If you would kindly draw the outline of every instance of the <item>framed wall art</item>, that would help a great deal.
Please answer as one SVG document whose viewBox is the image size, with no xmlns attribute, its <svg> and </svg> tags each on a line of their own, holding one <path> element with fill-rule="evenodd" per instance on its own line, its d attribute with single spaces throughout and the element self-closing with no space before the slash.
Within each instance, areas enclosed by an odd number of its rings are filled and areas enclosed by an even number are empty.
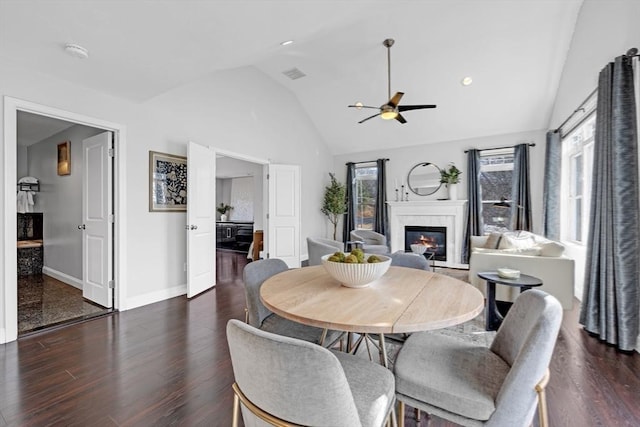
<svg viewBox="0 0 640 427">
<path fill-rule="evenodd" d="M 187 159 L 186 157 L 152 151 L 149 151 L 149 212 L 167 212 L 186 211 L 187 203 Z"/>
<path fill-rule="evenodd" d="M 71 174 L 71 162 L 70 155 L 71 157 L 70 146 L 70 141 L 66 141 L 57 145 L 57 174 L 61 176 Z"/>
</svg>

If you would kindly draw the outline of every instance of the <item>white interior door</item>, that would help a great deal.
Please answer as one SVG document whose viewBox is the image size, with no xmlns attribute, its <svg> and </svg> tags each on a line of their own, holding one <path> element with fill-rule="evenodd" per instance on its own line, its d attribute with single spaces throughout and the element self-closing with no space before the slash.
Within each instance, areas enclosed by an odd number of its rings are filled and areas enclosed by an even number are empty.
<svg viewBox="0 0 640 427">
<path fill-rule="evenodd" d="M 215 154 L 213 150 L 189 141 L 187 155 L 187 293 L 188 299 L 215 286 L 215 246 L 216 242 L 215 179 Z"/>
<path fill-rule="evenodd" d="M 268 257 L 283 259 L 291 269 L 300 267 L 300 230 L 301 226 L 300 201 L 300 193 L 301 189 L 300 180 L 300 167 L 296 165 L 284 165 L 270 164 L 268 179 L 269 194 L 268 209 Z"/>
<path fill-rule="evenodd" d="M 83 223 L 79 226 L 83 234 L 82 244 L 83 268 L 83 297 L 107 308 L 111 308 L 113 304 L 113 292 L 109 285 L 113 277 L 112 255 L 113 241 L 113 231 L 112 180 L 113 166 L 112 159 L 109 154 L 109 149 L 113 147 L 113 133 L 105 132 L 83 140 L 83 176 L 82 213 Z"/>
</svg>

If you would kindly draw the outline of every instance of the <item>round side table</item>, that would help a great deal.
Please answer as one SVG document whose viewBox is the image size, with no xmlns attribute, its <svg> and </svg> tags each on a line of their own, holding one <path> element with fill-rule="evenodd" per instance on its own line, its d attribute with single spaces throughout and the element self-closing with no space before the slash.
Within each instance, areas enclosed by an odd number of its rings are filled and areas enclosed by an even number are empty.
<svg viewBox="0 0 640 427">
<path fill-rule="evenodd" d="M 539 278 L 525 274 L 521 274 L 519 278 L 515 279 L 509 279 L 499 276 L 496 271 L 476 273 L 478 277 L 485 280 L 487 284 L 486 307 L 485 319 L 486 324 L 485 327 L 487 331 L 497 330 L 501 324 L 503 319 L 502 314 L 498 311 L 496 303 L 495 290 L 496 284 L 519 287 L 521 293 L 534 287 L 541 286 L 543 283 Z"/>
</svg>

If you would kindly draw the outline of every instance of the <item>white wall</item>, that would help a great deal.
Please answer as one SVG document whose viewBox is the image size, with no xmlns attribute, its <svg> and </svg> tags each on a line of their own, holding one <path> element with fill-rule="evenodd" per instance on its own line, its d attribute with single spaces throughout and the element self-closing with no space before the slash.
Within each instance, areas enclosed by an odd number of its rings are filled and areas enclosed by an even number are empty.
<svg viewBox="0 0 640 427">
<path fill-rule="evenodd" d="M 345 163 L 350 161 L 355 162 L 373 160 L 380 158 L 388 158 L 387 167 L 387 200 L 394 201 L 395 197 L 394 187 L 396 179 L 399 185 L 404 184 L 406 189 L 407 174 L 412 167 L 419 163 L 426 162 L 434 163 L 442 169 L 452 162 L 462 171 L 461 182 L 458 186 L 458 200 L 467 200 L 466 176 L 467 168 L 465 150 L 473 148 L 480 149 L 515 145 L 521 143 L 533 142 L 537 145 L 530 148 L 531 187 L 533 228 L 535 233 L 541 231 L 542 199 L 542 187 L 543 183 L 545 130 L 534 131 L 463 140 L 396 148 L 346 155 L 336 156 L 334 164 L 337 179 L 344 183 L 346 176 L 346 168 Z M 447 197 L 447 189 L 443 186 L 435 194 L 428 196 L 418 196 L 409 191 L 409 201 L 424 200 L 434 200 Z M 392 145 L 402 145 L 399 141 Z"/>
<path fill-rule="evenodd" d="M 127 300 L 135 299 L 136 304 L 152 302 L 156 296 L 169 294 L 187 283 L 183 265 L 186 259 L 185 213 L 148 212 L 148 150 L 186 155 L 186 144 L 189 140 L 257 158 L 268 159 L 274 163 L 297 164 L 301 166 L 302 191 L 306 198 L 302 206 L 302 238 L 320 233 L 322 218 L 319 207 L 322 197 L 324 175 L 331 169 L 332 159 L 325 144 L 295 98 L 287 91 L 253 67 L 215 73 L 202 80 L 142 103 L 136 103 L 102 94 L 65 81 L 19 69 L 2 62 L 0 66 L 0 94 L 10 96 L 108 121 L 126 126 L 127 236 L 128 269 L 127 274 Z M 4 206 L 1 216 L 3 224 L 8 207 Z M 4 115 L 0 114 L 1 126 L 4 131 Z M 4 270 L 4 253 L 0 253 L 0 259 Z M 129 308 L 125 300 L 122 308 Z M 5 239 L 1 229 L 0 239 Z"/>
<path fill-rule="evenodd" d="M 34 212 L 43 212 L 43 232 L 44 266 L 82 281 L 82 234 L 77 227 L 82 221 L 82 204 L 83 158 L 82 141 L 104 131 L 86 126 L 76 125 L 31 146 L 27 149 L 28 165 L 28 175 L 38 178 L 40 182 L 40 192 L 35 195 Z M 71 155 L 71 175 L 57 176 L 57 144 L 66 141 L 70 141 Z"/>
</svg>

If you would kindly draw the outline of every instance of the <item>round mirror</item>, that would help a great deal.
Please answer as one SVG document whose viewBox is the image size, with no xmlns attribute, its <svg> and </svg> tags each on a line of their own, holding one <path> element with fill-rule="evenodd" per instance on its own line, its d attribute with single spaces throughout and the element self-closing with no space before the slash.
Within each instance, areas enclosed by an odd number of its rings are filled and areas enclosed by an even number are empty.
<svg viewBox="0 0 640 427">
<path fill-rule="evenodd" d="M 434 164 L 427 162 L 416 164 L 409 172 L 407 179 L 407 183 L 410 190 L 416 195 L 425 196 L 433 194 L 439 189 L 441 185 L 440 181 L 441 177 L 440 168 Z"/>
</svg>

